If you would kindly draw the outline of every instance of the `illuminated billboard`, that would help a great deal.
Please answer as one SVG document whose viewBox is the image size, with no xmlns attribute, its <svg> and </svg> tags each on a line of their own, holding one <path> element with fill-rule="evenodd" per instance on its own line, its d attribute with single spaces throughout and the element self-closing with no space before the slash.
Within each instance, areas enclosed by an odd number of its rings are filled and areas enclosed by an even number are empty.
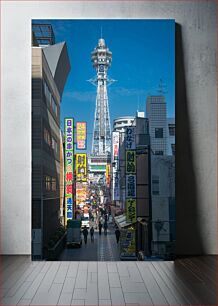
<svg viewBox="0 0 218 306">
<path fill-rule="evenodd" d="M 76 182 L 76 205 L 85 204 L 86 199 L 87 195 L 87 184 L 86 182 L 80 183 L 82 182 Z"/>
<path fill-rule="evenodd" d="M 87 179 L 87 154 L 85 153 L 78 153 L 80 154 L 76 154 L 76 180 L 79 181 L 86 181 Z"/>
<path fill-rule="evenodd" d="M 87 133 L 87 123 L 85 122 L 77 122 L 76 125 L 76 148 L 79 150 L 86 150 Z"/>
<path fill-rule="evenodd" d="M 65 136 L 65 224 L 67 224 L 67 221 L 73 219 L 73 184 L 74 162 L 74 119 L 72 118 L 65 118 L 64 132 Z"/>
</svg>

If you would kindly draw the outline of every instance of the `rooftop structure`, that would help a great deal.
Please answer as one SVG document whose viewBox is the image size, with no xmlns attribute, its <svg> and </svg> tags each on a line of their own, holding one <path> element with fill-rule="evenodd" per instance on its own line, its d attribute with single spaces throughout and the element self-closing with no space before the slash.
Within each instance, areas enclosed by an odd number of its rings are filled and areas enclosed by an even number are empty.
<svg viewBox="0 0 218 306">
<path fill-rule="evenodd" d="M 52 26 L 51 24 L 32 24 L 32 28 L 34 40 L 34 45 L 42 46 L 45 45 L 45 46 L 50 45 L 54 45 L 55 43 L 55 38 Z"/>
</svg>

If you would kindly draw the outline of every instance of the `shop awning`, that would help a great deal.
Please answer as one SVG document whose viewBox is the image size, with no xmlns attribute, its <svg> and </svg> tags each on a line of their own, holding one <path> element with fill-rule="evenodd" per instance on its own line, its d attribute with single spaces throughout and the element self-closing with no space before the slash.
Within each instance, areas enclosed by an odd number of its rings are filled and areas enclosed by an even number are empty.
<svg viewBox="0 0 218 306">
<path fill-rule="evenodd" d="M 128 227 L 136 223 L 138 221 L 132 222 L 127 222 L 126 217 L 126 215 L 124 214 L 121 215 L 116 217 L 114 217 L 115 222 L 119 228 L 123 228 Z"/>
</svg>

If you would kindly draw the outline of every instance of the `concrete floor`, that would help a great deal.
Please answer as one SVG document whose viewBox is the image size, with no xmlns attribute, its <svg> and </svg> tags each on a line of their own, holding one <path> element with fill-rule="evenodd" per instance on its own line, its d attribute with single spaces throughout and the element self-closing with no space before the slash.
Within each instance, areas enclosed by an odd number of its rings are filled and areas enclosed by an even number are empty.
<svg viewBox="0 0 218 306">
<path fill-rule="evenodd" d="M 1 305 L 134 305 L 216 305 L 217 273 L 216 267 L 218 259 L 214 256 L 198 257 L 191 257 L 178 260 L 174 262 L 86 262 L 70 261 L 54 262 L 38 261 L 32 262 L 29 256 L 1 256 L 1 292 L 2 298 Z"/>
</svg>

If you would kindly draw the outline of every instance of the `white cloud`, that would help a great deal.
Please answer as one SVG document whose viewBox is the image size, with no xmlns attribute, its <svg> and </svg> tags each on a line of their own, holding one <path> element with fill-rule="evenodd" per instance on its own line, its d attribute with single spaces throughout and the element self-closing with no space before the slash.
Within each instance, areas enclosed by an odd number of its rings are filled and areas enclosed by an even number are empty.
<svg viewBox="0 0 218 306">
<path fill-rule="evenodd" d="M 65 93 L 64 92 L 63 98 L 65 98 L 75 100 L 81 102 L 93 102 L 95 99 L 95 93 L 92 91 L 72 91 L 74 92 L 69 91 Z"/>
</svg>

